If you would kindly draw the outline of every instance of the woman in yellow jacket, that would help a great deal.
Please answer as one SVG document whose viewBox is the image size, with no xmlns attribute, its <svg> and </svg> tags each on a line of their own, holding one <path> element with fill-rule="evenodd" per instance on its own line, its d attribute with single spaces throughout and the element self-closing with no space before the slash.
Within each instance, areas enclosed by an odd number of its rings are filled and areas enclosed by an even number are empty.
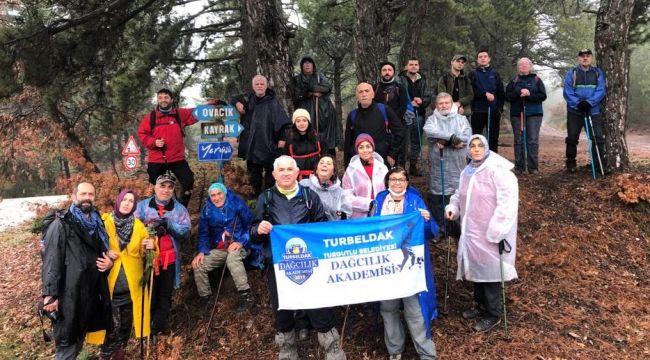
<svg viewBox="0 0 650 360">
<path fill-rule="evenodd" d="M 102 215 L 106 230 L 109 236 L 110 257 L 114 259 L 114 264 L 108 276 L 108 280 L 112 306 L 112 329 L 107 335 L 105 331 L 88 334 L 87 343 L 102 344 L 101 353 L 101 359 L 125 359 L 125 349 L 131 334 L 131 330 L 135 329 L 135 337 L 148 336 L 150 331 L 150 314 L 148 294 L 143 291 L 140 281 L 143 275 L 143 262 L 145 249 L 151 250 L 155 248 L 154 241 L 150 239 L 146 228 L 133 214 L 138 200 L 138 195 L 132 189 L 124 189 L 117 197 L 113 212 Z M 144 318 L 142 315 L 142 296 L 145 296 L 144 303 Z M 144 319 L 143 335 L 141 333 L 141 320 Z"/>
</svg>

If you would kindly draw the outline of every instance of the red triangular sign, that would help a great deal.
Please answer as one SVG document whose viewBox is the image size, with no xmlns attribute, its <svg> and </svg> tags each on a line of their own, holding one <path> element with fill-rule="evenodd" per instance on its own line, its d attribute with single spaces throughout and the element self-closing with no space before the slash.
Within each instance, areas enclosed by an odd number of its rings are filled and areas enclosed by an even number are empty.
<svg viewBox="0 0 650 360">
<path fill-rule="evenodd" d="M 123 148 L 121 153 L 123 154 L 121 155 L 128 155 L 132 154 L 136 155 L 141 153 L 139 148 L 135 141 L 133 136 L 130 136 L 127 142 Z"/>
</svg>

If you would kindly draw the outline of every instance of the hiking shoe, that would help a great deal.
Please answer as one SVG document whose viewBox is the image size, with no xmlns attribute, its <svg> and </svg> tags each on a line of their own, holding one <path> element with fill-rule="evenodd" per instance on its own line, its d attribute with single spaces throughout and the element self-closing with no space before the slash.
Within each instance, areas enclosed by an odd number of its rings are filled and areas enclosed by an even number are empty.
<svg viewBox="0 0 650 360">
<path fill-rule="evenodd" d="M 486 332 L 490 330 L 500 323 L 502 319 L 498 318 L 493 319 L 487 318 L 482 318 L 475 324 L 474 329 L 478 332 Z"/>
<path fill-rule="evenodd" d="M 462 313 L 462 317 L 465 319 L 472 319 L 476 318 L 480 316 L 484 313 L 483 311 L 476 307 L 471 309 L 465 310 Z"/>
<path fill-rule="evenodd" d="M 237 309 L 238 312 L 242 312 L 247 311 L 253 308 L 255 303 L 255 300 L 253 296 L 250 291 L 246 291 L 244 292 L 240 292 L 240 298 L 239 305 Z"/>
<path fill-rule="evenodd" d="M 574 173 L 576 173 L 577 169 L 575 166 L 567 166 L 566 169 L 566 171 L 573 174 Z"/>
<path fill-rule="evenodd" d="M 400 352 L 399 354 L 395 354 L 389 355 L 389 360 L 401 360 L 402 358 L 402 356 Z"/>
<path fill-rule="evenodd" d="M 529 169 L 529 174 L 534 175 L 536 175 L 540 172 L 536 169 Z"/>
<path fill-rule="evenodd" d="M 301 341 L 306 341 L 308 338 L 309 340 L 309 329 L 303 328 L 298 331 L 298 340 Z"/>
<path fill-rule="evenodd" d="M 206 296 L 200 296 L 199 299 L 199 306 L 204 307 L 209 307 L 214 305 L 215 301 L 215 297 L 213 295 L 210 295 Z"/>
</svg>

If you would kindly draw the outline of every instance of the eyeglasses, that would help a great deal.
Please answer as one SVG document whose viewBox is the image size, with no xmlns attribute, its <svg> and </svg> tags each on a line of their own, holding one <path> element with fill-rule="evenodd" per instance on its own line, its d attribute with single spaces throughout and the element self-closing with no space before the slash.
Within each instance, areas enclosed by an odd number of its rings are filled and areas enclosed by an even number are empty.
<svg viewBox="0 0 650 360">
<path fill-rule="evenodd" d="M 405 178 L 389 178 L 389 182 L 398 183 L 403 183 L 407 182 L 407 179 Z"/>
</svg>

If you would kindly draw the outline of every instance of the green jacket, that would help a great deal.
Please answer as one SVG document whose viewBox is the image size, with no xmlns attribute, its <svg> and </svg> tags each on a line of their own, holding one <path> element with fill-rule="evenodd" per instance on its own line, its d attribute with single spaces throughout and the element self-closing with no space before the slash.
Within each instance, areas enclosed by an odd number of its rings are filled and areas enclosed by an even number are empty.
<svg viewBox="0 0 650 360">
<path fill-rule="evenodd" d="M 465 116 L 468 117 L 471 115 L 471 103 L 474 97 L 471 81 L 461 69 L 460 75 L 458 76 L 459 82 L 459 102 L 463 107 Z M 450 72 L 448 72 L 439 78 L 436 95 L 442 92 L 450 93 L 453 97 L 454 77 Z"/>
</svg>

